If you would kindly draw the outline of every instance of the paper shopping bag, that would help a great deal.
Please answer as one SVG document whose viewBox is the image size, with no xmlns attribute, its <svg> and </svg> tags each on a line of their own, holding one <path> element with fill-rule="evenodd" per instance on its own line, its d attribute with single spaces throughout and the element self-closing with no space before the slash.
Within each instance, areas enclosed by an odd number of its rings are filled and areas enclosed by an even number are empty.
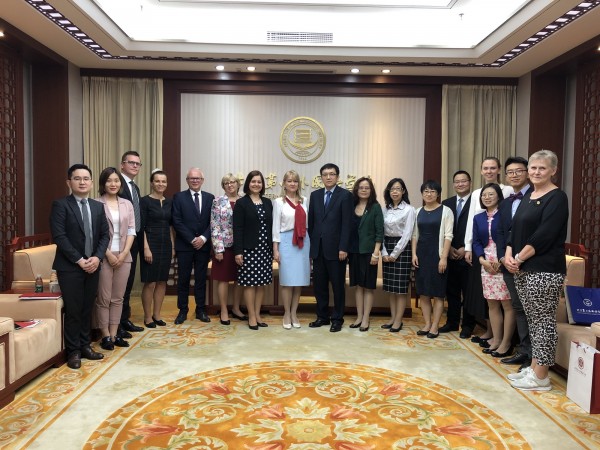
<svg viewBox="0 0 600 450">
<path fill-rule="evenodd" d="M 567 397 L 577 404 L 584 410 L 589 413 L 595 414 L 600 413 L 600 353 L 594 348 L 586 344 L 580 343 L 573 341 L 571 345 L 568 373 L 567 390 Z"/>
</svg>

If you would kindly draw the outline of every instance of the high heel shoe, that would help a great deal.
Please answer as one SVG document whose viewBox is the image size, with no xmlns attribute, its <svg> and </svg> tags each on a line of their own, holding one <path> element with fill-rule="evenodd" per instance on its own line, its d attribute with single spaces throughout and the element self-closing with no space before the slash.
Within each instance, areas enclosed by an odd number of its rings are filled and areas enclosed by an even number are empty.
<svg viewBox="0 0 600 450">
<path fill-rule="evenodd" d="M 489 349 L 490 345 L 488 342 L 488 340 L 481 340 L 483 341 L 479 342 L 479 346 L 485 349 Z"/>
<path fill-rule="evenodd" d="M 391 329 L 393 325 L 394 324 L 382 324 L 381 327 L 383 329 Z"/>
<path fill-rule="evenodd" d="M 478 343 L 478 344 L 484 341 L 487 341 L 492 338 L 482 338 L 479 336 L 474 336 L 469 340 L 474 343 Z"/>
<path fill-rule="evenodd" d="M 482 353 L 487 354 L 493 354 L 491 353 L 496 352 L 497 348 L 492 349 L 490 348 L 484 348 L 482 351 Z"/>
<path fill-rule="evenodd" d="M 513 348 L 511 346 L 506 352 L 500 353 L 497 351 L 493 351 L 490 353 L 492 357 L 498 358 L 502 358 L 510 356 L 513 352 Z"/>
<path fill-rule="evenodd" d="M 398 328 L 393 328 L 393 326 L 389 328 L 389 332 L 397 333 L 397 332 L 401 331 L 403 327 L 403 323 L 402 322 Z"/>
<path fill-rule="evenodd" d="M 292 322 L 293 329 L 294 328 L 301 328 L 301 324 L 298 322 Z"/>
<path fill-rule="evenodd" d="M 159 326 L 166 326 L 166 323 L 161 319 L 157 319 L 153 316 L 152 315 L 152 319 L 155 324 Z"/>
<path fill-rule="evenodd" d="M 354 323 L 350 325 L 349 324 L 349 328 L 353 329 L 358 328 L 362 325 L 360 323 L 356 324 Z"/>
<path fill-rule="evenodd" d="M 416 333 L 416 335 L 421 336 L 427 336 L 429 334 L 429 330 L 418 330 Z"/>
<path fill-rule="evenodd" d="M 248 325 L 249 327 L 249 329 L 254 330 L 258 330 L 259 328 L 259 326 L 257 325 Z"/>
<path fill-rule="evenodd" d="M 231 315 L 232 316 L 237 319 L 241 321 L 246 321 L 248 320 L 248 316 L 244 315 L 239 315 L 235 313 L 232 310 Z"/>
<path fill-rule="evenodd" d="M 365 327 L 362 327 L 362 325 L 359 329 L 360 332 L 365 332 L 369 330 L 370 326 L 369 325 Z"/>
<path fill-rule="evenodd" d="M 221 326 L 222 325 L 230 325 L 230 320 L 224 320 L 220 319 Z"/>
<path fill-rule="evenodd" d="M 431 339 L 435 339 L 435 338 L 439 337 L 439 332 L 435 333 L 428 332 L 430 333 L 427 334 L 427 338 Z"/>
<path fill-rule="evenodd" d="M 148 328 L 156 328 L 157 324 L 153 321 L 149 323 L 145 323 L 144 321 L 144 325 Z"/>
<path fill-rule="evenodd" d="M 292 325 L 291 323 L 285 324 L 287 323 L 283 323 L 282 325 L 284 329 L 288 330 L 292 329 Z"/>
<path fill-rule="evenodd" d="M 268 324 L 264 322 L 259 322 L 256 324 L 260 327 L 268 327 Z"/>
</svg>

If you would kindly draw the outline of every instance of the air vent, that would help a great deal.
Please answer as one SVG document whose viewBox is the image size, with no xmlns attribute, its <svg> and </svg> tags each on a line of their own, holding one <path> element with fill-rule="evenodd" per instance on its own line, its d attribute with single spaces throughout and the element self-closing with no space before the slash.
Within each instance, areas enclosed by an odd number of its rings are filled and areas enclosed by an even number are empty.
<svg viewBox="0 0 600 450">
<path fill-rule="evenodd" d="M 328 43 L 333 43 L 333 33 L 298 32 L 267 32 L 267 40 L 270 42 L 299 43 L 313 43 L 317 44 Z"/>
</svg>

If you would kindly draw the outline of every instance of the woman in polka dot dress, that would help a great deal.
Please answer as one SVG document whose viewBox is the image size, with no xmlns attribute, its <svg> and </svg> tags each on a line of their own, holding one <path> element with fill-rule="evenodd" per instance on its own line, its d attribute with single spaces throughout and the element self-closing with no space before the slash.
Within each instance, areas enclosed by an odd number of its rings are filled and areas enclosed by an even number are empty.
<svg viewBox="0 0 600 450">
<path fill-rule="evenodd" d="M 246 195 L 237 201 L 233 215 L 234 253 L 236 262 L 240 268 L 238 275 L 238 284 L 244 288 L 244 298 L 248 311 L 248 318 L 249 328 L 253 330 L 267 326 L 260 317 L 260 311 L 265 291 L 265 286 L 272 283 L 272 263 L 273 259 L 272 248 L 272 203 L 268 198 L 264 197 L 265 189 L 264 177 L 260 171 L 254 170 L 247 175 L 244 185 L 243 191 Z"/>
</svg>

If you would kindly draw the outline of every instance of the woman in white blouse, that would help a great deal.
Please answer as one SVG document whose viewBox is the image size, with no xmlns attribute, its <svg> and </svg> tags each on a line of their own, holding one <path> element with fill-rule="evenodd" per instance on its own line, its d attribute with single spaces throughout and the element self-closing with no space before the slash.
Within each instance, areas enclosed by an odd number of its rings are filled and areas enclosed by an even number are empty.
<svg viewBox="0 0 600 450">
<path fill-rule="evenodd" d="M 410 204 L 405 182 L 400 178 L 392 178 L 385 188 L 384 195 L 386 207 L 383 212 L 384 218 L 384 242 L 381 250 L 383 275 L 383 290 L 389 294 L 391 317 L 390 321 L 380 327 L 393 332 L 399 332 L 402 328 L 402 319 L 406 306 L 412 266 L 411 238 L 415 221 L 415 210 Z"/>
<path fill-rule="evenodd" d="M 302 286 L 310 286 L 310 243 L 307 233 L 307 199 L 300 196 L 300 176 L 296 171 L 290 170 L 283 176 L 282 196 L 273 201 L 273 226 L 272 230 L 274 259 L 279 263 L 279 281 L 281 288 L 281 298 L 284 306 L 283 329 L 300 328 L 300 323 L 297 316 L 297 310 Z"/>
</svg>

